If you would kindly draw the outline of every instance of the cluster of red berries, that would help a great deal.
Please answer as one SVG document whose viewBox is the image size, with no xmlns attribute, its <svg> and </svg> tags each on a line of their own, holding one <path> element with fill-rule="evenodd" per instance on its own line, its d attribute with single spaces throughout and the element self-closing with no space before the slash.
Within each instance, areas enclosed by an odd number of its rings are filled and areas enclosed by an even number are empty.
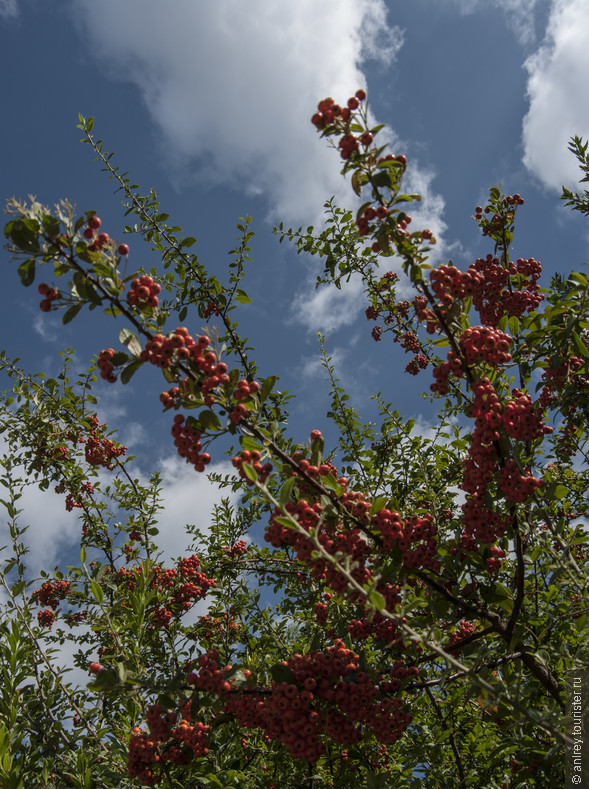
<svg viewBox="0 0 589 789">
<path fill-rule="evenodd" d="M 243 466 L 244 463 L 250 464 L 258 475 L 258 480 L 261 484 L 265 483 L 273 468 L 271 463 L 267 462 L 263 464 L 261 462 L 261 453 L 257 450 L 248 451 L 243 449 L 239 456 L 232 457 L 232 465 L 238 470 L 239 476 L 249 484 L 255 484 L 247 476 Z"/>
<path fill-rule="evenodd" d="M 146 717 L 149 733 L 138 727 L 134 727 L 129 744 L 127 768 L 128 775 L 131 779 L 138 778 L 145 786 L 154 786 L 160 783 L 164 777 L 159 771 L 161 766 L 166 764 L 186 765 L 194 758 L 201 758 L 208 755 L 208 737 L 211 727 L 200 722 L 192 722 L 189 710 L 190 705 L 185 705 L 181 711 L 182 717 L 178 721 L 178 712 L 164 712 L 160 705 L 154 704 L 147 710 Z"/>
<path fill-rule="evenodd" d="M 114 383 L 117 379 L 117 377 L 114 373 L 114 365 L 112 361 L 115 355 L 114 349 L 109 348 L 101 351 L 98 357 L 97 364 L 101 378 L 110 383 Z"/>
<path fill-rule="evenodd" d="M 375 209 L 371 206 L 367 207 L 361 216 L 357 218 L 356 222 L 358 235 L 364 236 L 369 234 L 375 229 L 370 223 L 377 219 L 382 220 L 387 218 L 389 213 L 387 208 L 382 205 Z"/>
<path fill-rule="evenodd" d="M 451 633 L 450 638 L 450 644 L 451 648 L 474 635 L 476 631 L 476 624 L 463 620 L 459 624 L 458 630 Z M 451 649 L 452 652 L 458 655 L 463 653 L 463 646 L 457 648 Z"/>
<path fill-rule="evenodd" d="M 195 685 L 201 690 L 220 695 L 228 694 L 236 684 L 236 680 L 226 678 L 232 672 L 232 666 L 220 667 L 219 660 L 220 654 L 218 650 L 212 649 L 200 656 L 198 660 L 199 671 L 190 671 L 187 677 L 188 682 Z"/>
<path fill-rule="evenodd" d="M 212 372 L 217 362 L 215 353 L 203 353 L 210 344 L 210 338 L 201 335 L 196 341 L 185 327 L 179 327 L 167 336 L 157 334 L 147 342 L 139 357 L 142 362 L 149 362 L 162 368 L 168 368 L 175 364 L 181 363 L 190 359 L 203 371 Z"/>
<path fill-rule="evenodd" d="M 216 316 L 220 315 L 220 311 L 219 307 L 217 303 L 211 300 L 207 305 L 204 311 L 204 318 L 207 319 L 212 315 L 216 315 Z"/>
<path fill-rule="evenodd" d="M 515 262 L 510 261 L 507 268 L 503 267 L 498 259 L 489 254 L 486 258 L 478 258 L 469 270 L 482 276 L 482 281 L 479 277 L 473 293 L 473 305 L 479 313 L 482 322 L 487 325 L 496 326 L 504 315 L 520 318 L 526 311 L 530 312 L 537 308 L 543 299 L 538 283 L 542 270 L 541 264 L 533 258 L 526 259 L 520 258 Z"/>
<path fill-rule="evenodd" d="M 489 555 L 485 561 L 486 567 L 489 572 L 497 572 L 501 567 L 503 563 L 503 559 L 505 558 L 505 551 L 492 544 L 489 550 Z"/>
<path fill-rule="evenodd" d="M 196 471 L 202 472 L 211 460 L 210 453 L 202 451 L 201 432 L 185 422 L 185 417 L 181 414 L 177 414 L 174 418 L 171 433 L 174 438 L 174 444 L 180 456 L 193 465 Z"/>
<path fill-rule="evenodd" d="M 449 309 L 455 299 L 472 298 L 474 307 L 478 311 L 483 324 L 496 327 L 503 316 L 518 317 L 537 308 L 544 297 L 540 292 L 538 282 L 542 269 L 541 264 L 533 258 L 510 261 L 507 267 L 503 266 L 498 259 L 489 254 L 485 259 L 479 258 L 465 273 L 453 266 L 442 266 L 429 272 L 433 291 L 443 308 Z M 437 323 L 434 315 L 428 311 L 422 318 Z"/>
<path fill-rule="evenodd" d="M 189 557 L 185 557 L 179 560 L 177 568 L 170 568 L 166 570 L 159 566 L 154 567 L 154 575 L 150 583 L 150 588 L 160 591 L 165 590 L 171 593 L 169 603 L 176 609 L 187 610 L 197 601 L 205 597 L 210 589 L 216 587 L 216 581 L 208 577 L 199 570 L 201 562 L 199 557 L 195 554 Z"/>
<path fill-rule="evenodd" d="M 42 311 L 47 312 L 51 310 L 52 302 L 58 298 L 60 292 L 56 289 L 52 288 L 45 283 L 39 283 L 38 290 L 39 294 L 44 297 L 41 301 L 39 306 Z"/>
<path fill-rule="evenodd" d="M 232 546 L 224 546 L 222 550 L 224 553 L 232 558 L 238 558 L 242 556 L 247 552 L 248 548 L 246 541 L 242 539 L 238 541 Z"/>
<path fill-rule="evenodd" d="M 89 251 L 100 251 L 111 242 L 109 235 L 103 232 L 97 235 L 96 234 L 102 224 L 101 219 L 95 215 L 89 218 L 85 229 L 83 233 L 84 238 L 91 242 L 88 246 Z M 123 243 L 119 245 L 117 251 L 119 255 L 126 256 L 130 253 L 128 245 Z"/>
<path fill-rule="evenodd" d="M 75 508 L 83 508 L 83 499 L 81 494 L 85 494 L 90 495 L 94 493 L 94 488 L 90 482 L 86 481 L 80 485 L 77 493 L 67 493 L 65 501 L 65 507 L 66 511 L 70 512 Z M 65 483 L 55 486 L 55 492 L 62 493 L 65 491 Z"/>
<path fill-rule="evenodd" d="M 516 502 L 524 502 L 543 484 L 542 480 L 536 478 L 528 472 L 522 473 L 513 459 L 508 459 L 498 474 L 498 483 L 505 496 L 509 501 Z"/>
<path fill-rule="evenodd" d="M 126 446 L 118 444 L 110 439 L 101 437 L 100 433 L 104 431 L 104 426 L 99 426 L 99 421 L 97 417 L 93 417 L 91 421 L 91 426 L 87 437 L 79 436 L 78 441 L 85 444 L 85 459 L 90 465 L 97 466 L 101 466 L 109 470 L 113 468 L 113 460 L 126 454 L 127 448 Z"/>
<path fill-rule="evenodd" d="M 474 401 L 468 413 L 475 421 L 468 458 L 463 461 L 463 475 L 461 488 L 469 494 L 466 502 L 462 505 L 463 513 L 463 522 L 467 534 L 475 537 L 482 543 L 493 543 L 505 533 L 509 520 L 489 510 L 486 504 L 487 489 L 499 467 L 499 459 L 496 452 L 495 442 L 499 439 L 499 429 L 502 423 L 501 402 L 488 378 L 483 378 L 472 385 Z"/>
<path fill-rule="evenodd" d="M 512 359 L 509 350 L 512 341 L 511 337 L 498 329 L 485 326 L 474 326 L 466 329 L 462 334 L 459 341 L 466 363 L 471 366 L 480 362 L 484 362 L 495 369 L 507 363 Z"/>
<path fill-rule="evenodd" d="M 243 627 L 239 622 L 235 620 L 236 611 L 232 608 L 218 617 L 214 617 L 210 615 L 206 615 L 199 618 L 196 627 L 200 644 L 204 641 L 210 643 L 223 643 L 227 637 L 233 640 Z"/>
<path fill-rule="evenodd" d="M 98 251 L 105 247 L 110 242 L 110 238 L 108 234 L 103 232 L 97 235 L 96 234 L 102 223 L 101 219 L 97 216 L 93 216 L 88 219 L 86 228 L 82 233 L 87 240 L 92 242 L 89 246 L 90 251 Z"/>
<path fill-rule="evenodd" d="M 271 693 L 250 693 L 228 697 L 225 710 L 233 713 L 242 727 L 263 729 L 267 737 L 282 743 L 293 757 L 313 762 L 318 760 L 325 752 L 324 736 L 341 745 L 353 744 L 362 741 L 366 729 L 370 729 L 381 743 L 393 743 L 398 740 L 411 720 L 411 716 L 403 711 L 399 699 L 387 696 L 394 690 L 392 684 L 384 679 L 379 685 L 366 673 L 359 670 L 359 656 L 347 648 L 341 640 L 336 640 L 333 646 L 323 651 L 295 655 L 281 664 L 292 677 L 292 681 L 273 682 Z M 410 672 L 417 673 L 417 669 L 408 669 L 396 663 L 391 672 L 393 680 L 402 668 L 404 677 Z"/>
<path fill-rule="evenodd" d="M 30 598 L 42 605 L 48 605 L 54 610 L 58 607 L 59 601 L 66 598 L 70 591 L 70 582 L 67 580 L 58 580 L 54 581 L 47 581 L 42 584 L 40 588 L 34 591 Z"/>
<path fill-rule="evenodd" d="M 443 395 L 448 394 L 450 374 L 460 378 L 464 373 L 463 358 L 467 365 L 473 365 L 482 362 L 496 368 L 510 361 L 511 357 L 509 350 L 512 338 L 500 330 L 490 327 L 480 326 L 466 328 L 458 341 L 462 352 L 463 359 L 452 350 L 448 352 L 446 361 L 434 367 L 433 372 L 434 381 L 430 387 L 431 391 Z"/>
<path fill-rule="evenodd" d="M 517 193 L 512 196 L 510 195 L 505 198 L 508 205 L 514 206 L 523 205 L 526 201 Z M 490 206 L 486 206 L 484 210 L 482 206 L 476 206 L 475 211 L 475 219 L 478 223 L 483 217 L 483 213 L 489 214 L 493 210 Z"/>
<path fill-rule="evenodd" d="M 311 117 L 311 121 L 319 130 L 323 130 L 332 125 L 343 126 L 349 122 L 352 116 L 352 112 L 356 110 L 359 106 L 360 102 L 366 98 L 366 92 L 360 88 L 354 96 L 348 99 L 347 106 L 343 107 L 337 105 L 331 97 L 325 98 L 318 103 L 318 112 Z"/>
<path fill-rule="evenodd" d="M 53 609 L 46 609 L 38 612 L 37 616 L 38 620 L 40 626 L 45 627 L 51 629 L 55 619 L 55 615 Z"/>
<path fill-rule="evenodd" d="M 406 519 L 402 519 L 399 513 L 383 508 L 372 517 L 371 525 L 382 537 L 382 547 L 385 552 L 389 552 L 396 546 L 401 552 L 401 560 L 406 569 L 411 569 L 421 567 L 426 567 L 439 571 L 440 563 L 434 557 L 437 551 L 437 543 L 436 539 L 437 529 L 433 521 L 433 516 L 428 513 L 420 517 L 416 516 Z"/>
<path fill-rule="evenodd" d="M 142 310 L 147 308 L 152 309 L 156 309 L 159 305 L 159 300 L 158 295 L 161 291 L 161 286 L 148 275 L 143 275 L 131 282 L 131 287 L 127 294 L 127 301 L 130 306 L 135 306 Z"/>
<path fill-rule="evenodd" d="M 387 645 L 387 649 L 404 649 L 405 647 L 403 635 L 396 624 L 390 620 L 377 613 L 377 614 L 365 617 L 362 619 L 352 619 L 348 625 L 348 631 L 354 639 L 364 640 L 372 636 L 375 641 Z M 396 604 L 401 601 L 400 596 Z"/>
<path fill-rule="evenodd" d="M 552 432 L 552 428 L 544 425 L 541 411 L 543 406 L 538 402 L 534 403 L 530 395 L 524 393 L 517 389 L 513 389 L 512 394 L 514 398 L 506 403 L 503 415 L 503 428 L 507 434 L 516 439 L 523 441 L 532 441 L 548 433 Z"/>
</svg>

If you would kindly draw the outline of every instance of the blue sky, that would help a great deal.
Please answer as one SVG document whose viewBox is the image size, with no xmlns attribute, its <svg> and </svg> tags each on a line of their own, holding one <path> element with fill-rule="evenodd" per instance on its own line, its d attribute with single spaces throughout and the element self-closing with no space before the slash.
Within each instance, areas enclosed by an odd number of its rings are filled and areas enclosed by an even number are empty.
<svg viewBox="0 0 589 789">
<path fill-rule="evenodd" d="M 237 315 L 256 352 L 262 375 L 279 374 L 282 387 L 293 392 L 291 435 L 303 442 L 313 427 L 331 435 L 326 421 L 327 391 L 319 364 L 316 331 L 324 331 L 339 374 L 361 415 L 372 416 L 371 392 L 379 391 L 426 430 L 432 411 L 417 395 L 431 383 L 428 371 L 416 379 L 398 374 L 407 361 L 396 345 L 372 342 L 360 286 L 353 281 L 345 291 L 314 291 L 315 264 L 277 244 L 271 225 L 283 220 L 287 227 L 320 223 L 324 201 L 334 194 L 339 205 L 353 205 L 351 187 L 340 175 L 340 159 L 316 133 L 309 121 L 319 99 L 329 95 L 343 102 L 359 87 L 366 87 L 374 119 L 387 124 L 391 150 L 409 156 L 408 189 L 425 195 L 419 211 L 413 211 L 414 227 L 431 227 L 438 238 L 435 260 L 464 267 L 490 250 L 470 217 L 493 183 L 524 196 L 514 256 L 537 257 L 547 273 L 571 271 L 587 259 L 588 228 L 558 202 L 561 183 L 575 188 L 579 172 L 565 145 L 573 133 L 589 137 L 589 2 L 583 0 L 298 0 L 287 4 L 268 0 L 163 3 L 156 0 L 64 0 L 50 4 L 37 0 L 0 0 L 0 56 L 4 113 L 0 131 L 0 190 L 3 197 L 34 195 L 45 204 L 69 197 L 81 211 L 97 209 L 106 231 L 131 245 L 131 265 L 157 266 L 157 260 L 139 238 L 123 238 L 123 212 L 112 185 L 95 164 L 76 127 L 78 113 L 95 117 L 95 132 L 135 182 L 158 191 L 163 209 L 190 235 L 197 236 L 200 259 L 219 275 L 225 271 L 240 215 L 251 214 L 256 235 L 245 286 L 255 302 Z M 170 415 L 162 416 L 158 395 L 164 387 L 152 368 L 141 371 L 128 387 L 100 385 L 100 413 L 139 457 L 141 474 L 163 467 L 166 477 L 165 549 L 174 556 L 181 552 L 184 522 L 205 524 L 216 491 L 174 456 L 169 435 Z M 0 344 L 32 371 L 55 372 L 64 345 L 76 347 L 80 369 L 104 347 L 116 344 L 119 325 L 87 313 L 62 329 L 59 314 L 41 314 L 36 291 L 22 289 L 4 251 L 5 271 Z M 78 534 L 74 515 L 66 513 L 58 496 L 28 492 L 27 513 L 35 540 L 32 564 L 55 563 Z M 186 324 L 197 332 L 202 327 L 196 316 Z"/>
</svg>

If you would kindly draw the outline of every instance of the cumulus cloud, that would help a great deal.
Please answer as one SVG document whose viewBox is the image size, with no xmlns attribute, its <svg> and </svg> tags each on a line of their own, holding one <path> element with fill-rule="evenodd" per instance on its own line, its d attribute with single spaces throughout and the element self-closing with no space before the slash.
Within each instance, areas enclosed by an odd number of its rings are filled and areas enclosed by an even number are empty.
<svg viewBox="0 0 589 789">
<path fill-rule="evenodd" d="M 292 306 L 292 316 L 311 332 L 323 331 L 332 333 L 355 322 L 367 306 L 360 277 L 355 275 L 339 289 L 332 285 L 314 289 L 316 271 L 313 271 L 307 282 L 295 296 Z M 430 257 L 432 265 L 447 254 L 448 248 L 444 241 L 444 236 L 447 226 L 443 219 L 445 204 L 444 199 L 434 191 L 432 184 L 434 173 L 423 168 L 411 161 L 407 170 L 403 191 L 412 194 L 422 194 L 423 201 L 412 203 L 408 209 L 412 217 L 411 229 L 431 228 L 438 243 L 432 250 Z M 400 273 L 402 264 L 398 257 L 380 259 L 380 266 L 383 272 L 390 270 Z M 398 291 L 399 295 L 406 298 L 413 292 L 406 279 L 402 278 Z M 388 138 L 394 139 L 389 131 Z"/>
<path fill-rule="evenodd" d="M 212 508 L 225 497 L 235 504 L 238 496 L 210 482 L 204 474 L 195 474 L 194 470 L 177 456 L 165 458 L 160 465 L 162 480 L 162 500 L 163 508 L 158 515 L 159 535 L 154 539 L 162 553 L 162 559 L 167 561 L 185 554 L 189 540 L 186 533 L 186 524 L 194 524 L 206 533 L 210 529 Z M 22 540 L 30 548 L 25 563 L 31 576 L 38 576 L 40 570 L 50 571 L 56 566 L 63 563 L 63 558 L 79 546 L 80 532 L 79 510 L 65 511 L 64 496 L 51 490 L 42 491 L 35 485 L 24 487 L 22 497 L 17 503 L 22 512 L 19 518 L 20 525 L 29 527 Z M 232 471 L 230 463 L 211 464 L 210 470 L 222 474 Z M 0 546 L 6 546 L 9 542 L 8 530 L 5 523 L 0 523 Z M 10 550 L 0 552 L 0 560 L 8 558 Z M 106 472 L 102 479 L 104 486 L 109 482 Z M 134 473 L 139 480 L 145 482 L 141 474 Z"/>
<path fill-rule="evenodd" d="M 331 93 L 343 101 L 366 82 L 360 66 L 365 59 L 377 57 L 390 64 L 402 44 L 401 31 L 388 25 L 384 0 L 299 0 L 295 3 L 270 3 L 265 0 L 220 0 L 212 4 L 177 0 L 173 10 L 156 0 L 105 0 L 98 4 L 89 0 L 72 0 L 76 18 L 100 64 L 112 78 L 133 82 L 141 92 L 146 107 L 161 134 L 162 143 L 178 179 L 185 176 L 189 164 L 203 176 L 268 198 L 272 217 L 305 224 L 320 214 L 325 197 L 346 189 L 339 175 L 337 160 L 320 140 L 309 121 L 318 100 Z"/>
<path fill-rule="evenodd" d="M 0 0 L 0 17 L 7 19 L 13 19 L 19 16 L 19 9 L 18 5 L 17 0 Z"/>
<path fill-rule="evenodd" d="M 589 136 L 589 105 L 585 99 L 589 77 L 589 4 L 584 0 L 555 0 L 551 10 L 546 36 L 540 47 L 525 63 L 528 74 L 527 90 L 530 106 L 523 122 L 524 163 L 547 187 L 558 189 L 563 185 L 573 187 L 578 183 L 580 175 L 576 159 L 567 151 L 567 143 L 572 135 Z"/>
</svg>

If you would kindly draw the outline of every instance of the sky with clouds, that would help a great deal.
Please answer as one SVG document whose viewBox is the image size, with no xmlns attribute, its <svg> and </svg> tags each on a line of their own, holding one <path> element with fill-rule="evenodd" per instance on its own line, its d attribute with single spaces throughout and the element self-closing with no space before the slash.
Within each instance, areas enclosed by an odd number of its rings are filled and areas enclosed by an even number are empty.
<svg viewBox="0 0 589 789">
<path fill-rule="evenodd" d="M 361 415 L 374 416 L 370 393 L 377 390 L 424 426 L 432 413 L 418 396 L 430 380 L 398 377 L 406 362 L 400 349 L 372 342 L 360 283 L 351 280 L 347 289 L 314 291 L 317 264 L 276 243 L 271 223 L 295 227 L 321 224 L 323 203 L 333 195 L 340 206 L 355 205 L 349 182 L 341 177 L 339 156 L 320 139 L 309 121 L 318 100 L 329 94 L 342 103 L 360 87 L 367 89 L 373 118 L 385 124 L 391 151 L 408 155 L 407 189 L 425 196 L 414 216 L 414 227 L 431 227 L 439 238 L 435 260 L 465 266 L 488 251 L 470 216 L 491 185 L 500 182 L 506 192 L 520 192 L 526 200 L 516 241 L 516 254 L 540 258 L 549 274 L 578 267 L 586 260 L 589 235 L 582 221 L 558 204 L 561 184 L 575 188 L 579 175 L 566 143 L 573 134 L 589 137 L 589 4 L 584 0 L 417 0 L 300 0 L 290 4 L 267 0 L 163 3 L 158 0 L 73 0 L 53 5 L 34 0 L 0 0 L 0 38 L 5 118 L 0 130 L 0 182 L 3 196 L 35 194 L 47 204 L 68 196 L 83 210 L 97 209 L 109 234 L 122 238 L 123 219 L 119 196 L 79 140 L 77 113 L 95 117 L 95 132 L 137 184 L 158 189 L 163 208 L 188 234 L 197 236 L 200 259 L 220 276 L 225 271 L 239 216 L 252 215 L 256 236 L 245 286 L 254 302 L 236 315 L 255 349 L 262 374 L 280 374 L 281 386 L 298 395 L 291 405 L 292 435 L 302 441 L 317 426 L 329 436 L 327 388 L 318 358 L 317 330 L 326 332 L 326 346 Z M 139 474 L 165 471 L 167 552 L 180 554 L 184 523 L 205 524 L 218 492 L 203 479 L 195 479 L 171 452 L 168 417 L 162 417 L 157 396 L 163 386 L 144 370 L 124 391 L 98 387 L 101 411 L 138 457 Z M 116 341 L 117 328 L 93 315 L 61 328 L 59 316 L 39 314 L 36 295 L 21 288 L 5 254 L 4 305 L 0 315 L 4 347 L 30 369 L 55 373 L 63 346 L 78 348 L 77 365 Z M 27 517 L 40 536 L 34 557 L 57 563 L 64 543 L 51 541 L 59 533 L 67 544 L 70 526 L 58 500 L 27 491 Z M 138 238 L 130 237 L 131 265 L 158 266 L 157 258 Z"/>
</svg>

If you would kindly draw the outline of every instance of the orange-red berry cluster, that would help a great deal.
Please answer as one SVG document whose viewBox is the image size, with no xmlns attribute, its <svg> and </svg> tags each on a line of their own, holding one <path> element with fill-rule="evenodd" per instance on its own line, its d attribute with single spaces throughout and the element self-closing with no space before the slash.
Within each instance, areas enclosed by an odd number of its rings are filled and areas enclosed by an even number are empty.
<svg viewBox="0 0 589 789">
<path fill-rule="evenodd" d="M 117 376 L 114 373 L 114 365 L 112 361 L 115 355 L 114 349 L 109 348 L 101 351 L 98 357 L 97 364 L 98 368 L 100 371 L 100 376 L 109 383 L 113 383 L 117 380 Z"/>
<path fill-rule="evenodd" d="M 42 311 L 47 312 L 51 310 L 52 302 L 58 298 L 59 294 L 58 290 L 51 287 L 45 283 L 39 283 L 38 290 L 39 294 L 44 297 L 41 301 L 39 306 Z"/>
<path fill-rule="evenodd" d="M 216 581 L 200 571 L 200 559 L 196 554 L 191 556 L 180 559 L 177 568 L 164 569 L 158 565 L 154 569 L 154 575 L 150 583 L 150 588 L 160 591 L 166 591 L 168 599 L 164 608 L 157 609 L 153 616 L 164 624 L 160 625 L 166 627 L 173 615 L 180 615 L 191 608 L 196 601 L 204 599 L 210 589 L 216 586 Z"/>
<path fill-rule="evenodd" d="M 505 496 L 509 501 L 516 502 L 525 502 L 543 483 L 528 472 L 522 473 L 513 459 L 508 459 L 498 474 L 498 483 Z"/>
<path fill-rule="evenodd" d="M 48 605 L 53 610 L 57 609 L 60 601 L 66 598 L 70 591 L 70 582 L 67 580 L 58 580 L 54 581 L 47 581 L 42 584 L 40 588 L 34 591 L 30 598 L 42 605 Z"/>
<path fill-rule="evenodd" d="M 476 631 L 476 625 L 463 619 L 459 624 L 458 630 L 451 633 L 450 638 L 450 645 L 453 646 L 471 637 Z M 455 654 L 460 655 L 463 651 L 463 647 L 450 650 Z"/>
<path fill-rule="evenodd" d="M 159 300 L 158 295 L 161 291 L 161 286 L 148 275 L 143 275 L 131 282 L 131 287 L 127 294 L 127 301 L 130 306 L 135 306 L 141 309 L 156 309 L 159 305 Z"/>
<path fill-rule="evenodd" d="M 247 552 L 248 548 L 247 542 L 243 539 L 238 541 L 232 546 L 223 546 L 223 552 L 232 558 L 238 558 L 242 556 Z"/>
<path fill-rule="evenodd" d="M 191 463 L 197 472 L 202 472 L 211 460 L 210 453 L 202 451 L 201 432 L 186 422 L 185 417 L 181 414 L 177 414 L 174 418 L 174 422 L 171 429 L 171 433 L 174 438 L 174 444 L 180 456 L 186 458 L 187 462 Z"/>
<path fill-rule="evenodd" d="M 486 258 L 479 258 L 465 273 L 453 266 L 444 265 L 430 271 L 430 279 L 433 292 L 443 308 L 448 310 L 456 299 L 472 298 L 474 307 L 478 312 L 484 325 L 496 327 L 503 316 L 518 317 L 537 308 L 543 299 L 538 283 L 542 269 L 541 264 L 533 258 L 510 261 L 507 267 L 503 266 L 498 259 L 489 254 Z M 428 313 L 427 317 L 430 321 L 434 313 Z"/>
<path fill-rule="evenodd" d="M 110 439 L 101 437 L 100 433 L 104 430 L 104 426 L 100 426 L 98 418 L 94 417 L 91 422 L 91 427 L 87 437 L 79 437 L 79 442 L 85 444 L 85 459 L 91 465 L 104 467 L 110 470 L 114 465 L 113 460 L 126 454 L 127 448 L 126 446 L 118 444 Z"/>
<path fill-rule="evenodd" d="M 512 393 L 514 399 L 506 403 L 503 415 L 503 428 L 507 434 L 518 440 L 525 441 L 532 441 L 547 433 L 552 432 L 552 428 L 545 426 L 542 419 L 542 408 L 539 402 L 533 403 L 531 396 L 513 388 Z"/>
<path fill-rule="evenodd" d="M 354 96 L 348 99 L 347 106 L 343 107 L 339 105 L 330 97 L 321 100 L 318 104 L 318 112 L 313 115 L 311 121 L 319 130 L 323 130 L 332 125 L 340 123 L 343 126 L 349 122 L 352 116 L 352 112 L 356 110 L 360 104 L 366 97 L 366 91 L 359 89 Z"/>
<path fill-rule="evenodd" d="M 240 622 L 235 619 L 236 613 L 235 609 L 231 608 L 218 617 L 214 617 L 210 615 L 206 615 L 199 618 L 197 624 L 197 632 L 200 643 L 204 641 L 211 643 L 224 643 L 227 637 L 231 639 L 235 638 L 237 633 L 243 628 Z"/>
<path fill-rule="evenodd" d="M 154 704 L 147 710 L 146 717 L 149 733 L 138 727 L 134 727 L 129 744 L 127 769 L 129 778 L 138 778 L 145 786 L 154 786 L 161 782 L 164 776 L 160 772 L 161 764 L 187 765 L 192 758 L 201 758 L 208 755 L 208 737 L 211 727 L 200 722 L 192 722 L 188 704 L 181 710 L 183 716 L 179 721 L 177 712 L 164 712 L 160 705 Z"/>
<path fill-rule="evenodd" d="M 412 718 L 402 710 L 400 699 L 387 696 L 393 691 L 393 683 L 384 679 L 379 685 L 367 673 L 360 670 L 358 655 L 346 648 L 342 640 L 336 640 L 333 646 L 323 651 L 295 655 L 282 663 L 285 672 L 291 675 L 293 681 L 273 682 L 271 693 L 230 694 L 226 704 L 226 710 L 233 713 L 240 725 L 249 728 L 261 728 L 269 738 L 282 743 L 293 757 L 313 762 L 318 760 L 325 752 L 325 736 L 340 745 L 354 744 L 362 740 L 366 730 L 371 730 L 381 743 L 394 743 L 400 738 Z M 399 672 L 417 674 L 417 668 L 408 669 L 396 662 L 390 675 L 394 680 Z"/>
<path fill-rule="evenodd" d="M 249 484 L 254 485 L 253 481 L 248 478 L 243 467 L 244 463 L 250 464 L 257 473 L 259 482 L 264 484 L 273 469 L 272 464 L 268 462 L 262 464 L 261 459 L 261 453 L 257 450 L 249 451 L 244 449 L 239 456 L 232 457 L 232 465 L 238 470 L 239 476 Z"/>
<path fill-rule="evenodd" d="M 46 610 L 39 611 L 37 615 L 38 621 L 41 626 L 51 629 L 55 619 L 55 615 L 53 609 L 44 609 Z"/>
</svg>

